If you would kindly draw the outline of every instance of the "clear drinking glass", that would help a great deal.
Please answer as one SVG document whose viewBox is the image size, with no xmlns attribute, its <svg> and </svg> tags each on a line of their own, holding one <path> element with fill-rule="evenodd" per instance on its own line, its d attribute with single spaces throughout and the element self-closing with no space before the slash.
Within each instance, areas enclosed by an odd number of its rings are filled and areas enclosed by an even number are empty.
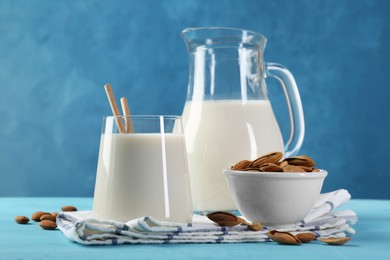
<svg viewBox="0 0 390 260">
<path fill-rule="evenodd" d="M 192 205 L 184 136 L 180 116 L 131 116 L 134 133 L 119 133 L 116 121 L 121 120 L 125 123 L 128 118 L 108 116 L 103 118 L 103 123 L 95 188 L 93 210 L 95 217 L 122 221 L 126 221 L 144 216 L 151 216 L 157 219 L 162 220 L 187 223 L 191 222 L 192 216 Z"/>
</svg>

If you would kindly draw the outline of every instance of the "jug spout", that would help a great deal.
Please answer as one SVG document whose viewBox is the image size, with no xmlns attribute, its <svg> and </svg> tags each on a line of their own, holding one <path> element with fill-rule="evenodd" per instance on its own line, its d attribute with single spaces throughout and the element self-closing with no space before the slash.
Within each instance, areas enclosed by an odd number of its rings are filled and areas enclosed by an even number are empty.
<svg viewBox="0 0 390 260">
<path fill-rule="evenodd" d="M 200 47 L 204 48 L 229 47 L 249 47 L 258 48 L 261 50 L 265 49 L 266 38 L 262 35 L 253 31 L 233 28 L 215 27 L 204 27 L 200 28 L 187 28 L 182 31 L 181 34 L 182 37 L 186 43 L 188 51 L 192 52 Z"/>
</svg>

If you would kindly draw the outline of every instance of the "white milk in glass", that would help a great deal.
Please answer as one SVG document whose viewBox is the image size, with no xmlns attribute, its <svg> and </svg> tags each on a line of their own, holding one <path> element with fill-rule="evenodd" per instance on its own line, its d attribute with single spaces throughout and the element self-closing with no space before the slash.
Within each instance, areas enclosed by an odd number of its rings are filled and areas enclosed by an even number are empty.
<svg viewBox="0 0 390 260">
<path fill-rule="evenodd" d="M 283 143 L 281 133 L 270 104 L 269 100 L 251 100 L 247 101 L 223 100 L 214 101 L 186 101 L 183 113 L 183 123 L 186 140 L 189 169 L 194 210 L 199 211 L 232 210 L 236 207 L 229 193 L 227 184 L 222 169 L 228 169 L 240 160 L 247 159 L 252 160 L 265 153 L 277 151 L 283 152 Z"/>
<path fill-rule="evenodd" d="M 184 135 L 168 133 L 163 135 L 151 133 L 137 133 L 135 134 L 102 134 L 101 139 L 95 190 L 93 210 L 96 217 L 121 221 L 126 221 L 144 216 L 151 216 L 157 219 L 162 220 L 187 223 L 191 222 L 192 216 L 192 209 L 185 148 Z"/>
</svg>

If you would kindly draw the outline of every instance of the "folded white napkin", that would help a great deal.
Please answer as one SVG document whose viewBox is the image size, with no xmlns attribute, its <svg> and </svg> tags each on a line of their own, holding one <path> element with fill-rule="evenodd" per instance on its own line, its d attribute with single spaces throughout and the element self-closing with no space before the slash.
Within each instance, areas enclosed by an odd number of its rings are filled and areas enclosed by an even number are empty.
<svg viewBox="0 0 390 260">
<path fill-rule="evenodd" d="M 295 235 L 299 233 L 310 232 L 314 233 L 318 237 L 343 237 L 355 234 L 355 230 L 350 227 L 357 222 L 357 215 L 352 210 L 344 210 L 334 211 L 332 210 L 346 203 L 351 197 L 347 190 L 339 190 L 320 195 L 314 207 L 308 215 L 301 221 L 292 227 L 286 228 L 271 227 L 267 226 L 261 231 L 249 231 L 246 226 L 240 225 L 232 227 L 220 227 L 209 220 L 206 216 L 194 215 L 193 222 L 188 224 L 167 222 L 159 221 L 148 216 L 132 220 L 125 223 L 108 220 L 94 219 L 91 211 L 63 212 L 59 213 L 57 219 L 57 225 L 67 238 L 78 243 L 86 245 L 144 244 L 181 243 L 228 243 L 251 242 L 264 242 L 271 241 L 267 235 L 268 231 L 274 229 L 281 231 L 288 231 Z"/>
</svg>

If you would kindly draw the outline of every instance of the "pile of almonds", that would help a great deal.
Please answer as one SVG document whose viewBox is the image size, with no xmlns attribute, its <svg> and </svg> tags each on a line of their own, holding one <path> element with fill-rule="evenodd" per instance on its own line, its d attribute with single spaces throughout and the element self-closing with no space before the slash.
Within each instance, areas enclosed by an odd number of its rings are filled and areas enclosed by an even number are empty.
<svg viewBox="0 0 390 260">
<path fill-rule="evenodd" d="M 242 160 L 231 167 L 232 170 L 242 171 L 259 172 L 319 172 L 319 169 L 313 167 L 316 165 L 313 159 L 308 156 L 302 155 L 292 157 L 281 160 L 284 155 L 280 152 L 272 152 L 267 154 L 263 155 L 256 159 L 252 161 L 248 160 Z"/>
<path fill-rule="evenodd" d="M 42 211 L 38 211 L 34 213 L 33 212 L 31 219 L 35 221 L 35 222 L 39 222 L 39 224 L 43 229 L 48 230 L 53 230 L 57 228 L 56 219 L 58 213 L 56 212 L 51 213 Z M 18 224 L 27 224 L 30 220 L 28 217 L 24 216 L 17 216 L 16 215 L 15 220 Z M 60 209 L 64 212 L 68 211 L 77 211 L 77 208 L 73 206 L 64 206 Z"/>
<path fill-rule="evenodd" d="M 263 230 L 263 227 L 261 223 L 257 222 L 251 224 L 239 217 L 230 212 L 218 211 L 217 212 L 209 213 L 207 216 L 209 219 L 220 226 L 225 226 L 230 227 L 238 225 L 244 225 L 248 227 L 248 230 L 257 231 Z M 275 242 L 285 245 L 300 245 L 303 243 L 308 243 L 317 238 L 313 232 L 307 232 L 301 233 L 294 235 L 289 232 L 284 232 L 275 230 L 271 230 L 267 232 L 269 238 Z M 350 239 L 350 237 L 344 237 L 340 238 L 318 238 L 319 241 L 332 245 L 341 245 L 347 243 Z"/>
</svg>

